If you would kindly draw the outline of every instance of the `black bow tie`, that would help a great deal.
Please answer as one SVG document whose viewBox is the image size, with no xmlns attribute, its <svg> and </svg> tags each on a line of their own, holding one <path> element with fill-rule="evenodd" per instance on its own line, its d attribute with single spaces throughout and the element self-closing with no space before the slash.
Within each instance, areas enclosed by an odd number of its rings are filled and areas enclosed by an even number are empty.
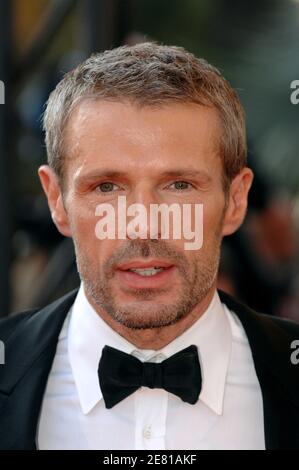
<svg viewBox="0 0 299 470">
<path fill-rule="evenodd" d="M 99 364 L 98 372 L 100 385 L 106 408 L 111 408 L 143 386 L 151 388 L 161 388 L 180 397 L 184 401 L 194 405 L 197 401 L 201 390 L 201 372 L 197 349 L 196 345 L 192 345 L 187 348 L 182 350 L 160 363 L 143 362 L 133 356 L 106 345 L 103 349 L 101 358 Z"/>
</svg>

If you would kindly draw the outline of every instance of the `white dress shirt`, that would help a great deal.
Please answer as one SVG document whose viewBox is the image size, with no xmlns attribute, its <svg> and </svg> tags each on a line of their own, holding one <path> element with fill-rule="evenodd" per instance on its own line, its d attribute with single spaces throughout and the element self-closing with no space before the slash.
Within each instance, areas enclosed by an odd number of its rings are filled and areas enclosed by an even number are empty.
<svg viewBox="0 0 299 470">
<path fill-rule="evenodd" d="M 59 337 L 56 353 L 45 391 L 39 422 L 37 437 L 37 449 L 103 449 L 107 450 L 138 449 L 152 450 L 213 449 L 265 449 L 262 396 L 246 334 L 237 316 L 221 303 L 217 290 L 205 313 L 185 332 L 160 350 L 139 350 L 110 327 L 94 310 L 88 302 L 82 286 L 65 321 Z M 110 409 L 106 409 L 99 385 L 97 370 L 103 347 L 108 345 L 133 355 L 142 361 L 160 362 L 192 344 L 198 347 L 202 373 L 202 389 L 196 405 L 185 403 L 178 397 L 161 389 L 142 387 Z"/>
</svg>

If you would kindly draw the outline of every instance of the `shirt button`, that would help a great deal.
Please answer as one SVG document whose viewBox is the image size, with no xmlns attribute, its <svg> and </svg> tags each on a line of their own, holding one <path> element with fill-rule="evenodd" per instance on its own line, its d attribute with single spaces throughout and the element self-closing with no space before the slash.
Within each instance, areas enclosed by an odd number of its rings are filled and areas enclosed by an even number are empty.
<svg viewBox="0 0 299 470">
<path fill-rule="evenodd" d="M 150 439 L 151 437 L 151 428 L 152 427 L 148 426 L 144 428 L 143 431 L 143 437 L 147 439 Z"/>
</svg>

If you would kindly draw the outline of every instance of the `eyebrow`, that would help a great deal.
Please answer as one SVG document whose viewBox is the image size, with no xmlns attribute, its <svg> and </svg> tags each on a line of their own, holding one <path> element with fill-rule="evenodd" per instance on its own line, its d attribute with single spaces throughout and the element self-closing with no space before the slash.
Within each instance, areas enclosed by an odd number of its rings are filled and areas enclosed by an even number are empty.
<svg viewBox="0 0 299 470">
<path fill-rule="evenodd" d="M 163 178 L 164 177 L 175 177 L 179 176 L 184 177 L 196 177 L 207 181 L 211 181 L 211 177 L 206 171 L 202 170 L 198 170 L 187 168 L 185 169 L 181 169 L 166 171 L 162 173 Z"/>
<path fill-rule="evenodd" d="M 210 182 L 212 178 L 206 171 L 202 170 L 197 170 L 190 168 L 181 168 L 165 171 L 158 175 L 160 177 L 194 177 L 205 181 Z M 104 169 L 100 171 L 98 170 L 78 176 L 77 180 L 78 182 L 95 180 L 103 177 L 108 178 L 112 178 L 129 177 L 128 172 L 109 169 Z"/>
</svg>

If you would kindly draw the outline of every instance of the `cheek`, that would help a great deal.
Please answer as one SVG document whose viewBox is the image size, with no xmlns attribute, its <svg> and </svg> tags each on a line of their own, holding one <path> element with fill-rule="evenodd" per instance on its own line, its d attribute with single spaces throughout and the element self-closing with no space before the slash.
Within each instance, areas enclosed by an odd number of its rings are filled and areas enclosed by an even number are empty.
<svg viewBox="0 0 299 470">
<path fill-rule="evenodd" d="M 218 205 L 213 205 L 209 207 L 204 207 L 203 224 L 203 234 L 204 242 L 213 238 L 220 236 L 223 223 L 224 211 L 224 199 L 217 204 Z"/>
<path fill-rule="evenodd" d="M 89 245 L 96 242 L 95 227 L 96 222 L 94 215 L 89 215 L 89 216 L 81 211 L 77 211 L 72 214 L 71 221 L 72 229 L 74 238 L 82 243 L 83 241 Z"/>
<path fill-rule="evenodd" d="M 71 216 L 73 237 L 80 252 L 88 253 L 88 257 L 91 263 L 95 260 L 99 263 L 101 263 L 112 255 L 117 248 L 120 242 L 116 239 L 107 239 L 99 240 L 96 234 L 96 225 L 100 218 L 95 215 L 95 209 L 93 208 L 81 207 L 77 206 L 77 210 Z"/>
<path fill-rule="evenodd" d="M 95 213 L 96 211 L 96 204 L 92 203 L 89 201 L 83 201 L 78 198 L 73 197 L 70 204 L 68 206 L 69 217 L 71 222 L 72 227 L 75 231 L 77 236 L 81 238 L 90 238 L 95 237 L 95 228 L 98 218 Z"/>
<path fill-rule="evenodd" d="M 71 206 L 69 204 L 68 211 L 72 235 L 72 237 L 76 246 L 77 256 L 86 258 L 92 263 L 94 259 L 98 259 L 101 251 L 101 242 L 96 238 L 95 229 L 97 220 L 92 209 L 85 204 L 74 202 Z"/>
</svg>

